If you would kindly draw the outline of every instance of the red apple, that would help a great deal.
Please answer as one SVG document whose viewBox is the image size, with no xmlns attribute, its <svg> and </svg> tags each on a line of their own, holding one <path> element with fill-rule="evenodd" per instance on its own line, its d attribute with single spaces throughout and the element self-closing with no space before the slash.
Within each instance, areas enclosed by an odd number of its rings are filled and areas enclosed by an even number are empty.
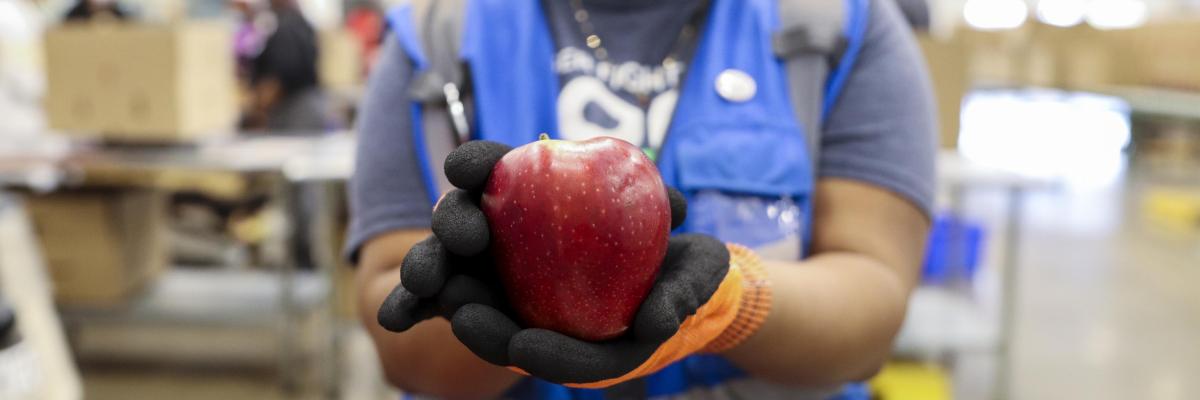
<svg viewBox="0 0 1200 400">
<path fill-rule="evenodd" d="M 582 141 L 548 140 L 544 135 L 542 139 L 515 149 L 503 157 L 493 168 L 480 203 L 491 228 L 492 254 L 510 302 L 519 318 L 528 326 L 549 329 L 583 340 L 598 341 L 617 337 L 626 331 L 653 284 L 667 249 L 671 220 L 667 191 L 655 165 L 635 146 L 619 139 L 600 137 Z"/>
</svg>

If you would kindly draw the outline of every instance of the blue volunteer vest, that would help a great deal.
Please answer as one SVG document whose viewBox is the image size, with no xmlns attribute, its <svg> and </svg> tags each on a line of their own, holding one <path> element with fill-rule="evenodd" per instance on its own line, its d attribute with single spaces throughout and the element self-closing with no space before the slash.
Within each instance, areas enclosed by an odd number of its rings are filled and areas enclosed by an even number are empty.
<svg viewBox="0 0 1200 400">
<path fill-rule="evenodd" d="M 814 182 L 805 133 L 793 110 L 782 60 L 773 53 L 772 36 L 780 27 L 776 0 L 713 0 L 696 52 L 689 64 L 672 120 L 657 162 L 665 183 L 681 190 L 689 199 L 689 220 L 680 230 L 712 234 L 722 240 L 754 245 L 752 235 L 717 229 L 703 217 L 721 201 L 708 201 L 703 193 L 724 193 L 768 199 L 789 198 L 805 210 L 809 209 Z M 472 138 L 502 142 L 515 147 L 536 140 L 540 132 L 558 138 L 557 97 L 560 86 L 553 65 L 556 48 L 539 0 L 468 0 L 460 55 L 469 65 L 476 110 Z M 693 355 L 645 378 L 648 397 L 675 395 L 697 387 L 711 387 L 746 375 L 724 359 L 713 355 Z M 865 31 L 867 0 L 847 0 L 847 51 L 829 77 L 823 98 L 826 112 L 831 109 L 857 55 Z M 418 74 L 429 66 L 414 27 L 411 7 L 403 6 L 389 14 L 389 22 Z M 603 399 L 603 391 L 568 388 L 531 378 L 514 388 L 513 397 L 536 399 Z M 750 100 L 735 102 L 722 98 L 713 86 L 719 73 L 732 69 L 742 71 L 754 79 L 758 90 Z M 424 141 L 420 102 L 413 101 L 413 137 L 432 202 L 438 195 Z"/>
</svg>

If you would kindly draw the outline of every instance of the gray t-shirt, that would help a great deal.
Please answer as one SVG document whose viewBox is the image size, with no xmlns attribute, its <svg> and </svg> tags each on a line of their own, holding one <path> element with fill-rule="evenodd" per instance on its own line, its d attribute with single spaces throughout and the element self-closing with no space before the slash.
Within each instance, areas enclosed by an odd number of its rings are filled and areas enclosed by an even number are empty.
<svg viewBox="0 0 1200 400">
<path fill-rule="evenodd" d="M 658 147 L 673 111 L 680 74 L 686 66 L 663 64 L 664 58 L 677 52 L 677 34 L 692 16 L 698 0 L 635 1 L 631 0 L 587 0 L 584 4 L 608 54 L 606 60 L 598 60 L 587 46 L 567 1 L 546 1 L 547 13 L 559 49 L 554 59 L 562 87 L 558 107 L 560 130 L 568 139 L 607 133 L 647 147 Z M 864 46 L 840 97 L 825 122 L 817 175 L 852 179 L 890 190 L 929 213 L 934 195 L 935 124 L 932 94 L 924 63 L 907 24 L 892 0 L 872 0 L 868 30 Z M 359 248 L 374 236 L 394 230 L 429 227 L 432 209 L 413 145 L 408 90 L 413 71 L 409 59 L 396 41 L 389 38 L 370 79 L 361 110 L 356 171 L 350 187 L 351 219 L 347 253 L 355 262 Z"/>
</svg>

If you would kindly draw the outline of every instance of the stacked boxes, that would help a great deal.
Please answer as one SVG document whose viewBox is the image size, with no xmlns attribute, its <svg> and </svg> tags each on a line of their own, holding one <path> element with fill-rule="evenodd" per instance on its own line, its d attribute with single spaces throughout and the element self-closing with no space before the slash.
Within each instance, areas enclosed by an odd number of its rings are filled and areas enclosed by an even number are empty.
<svg viewBox="0 0 1200 400">
<path fill-rule="evenodd" d="M 166 196 L 161 193 L 145 190 L 129 190 L 119 191 L 96 190 L 63 192 L 29 198 L 27 204 L 54 287 L 56 301 L 61 305 L 92 307 L 109 307 L 121 304 L 164 270 L 167 264 Z"/>
<path fill-rule="evenodd" d="M 47 88 L 46 106 L 51 127 L 68 135 L 96 137 L 111 141 L 153 143 L 191 141 L 198 137 L 231 132 L 237 118 L 236 82 L 230 32 L 227 27 L 217 24 L 186 23 L 168 26 L 103 23 L 89 24 L 69 24 L 46 33 Z"/>
</svg>

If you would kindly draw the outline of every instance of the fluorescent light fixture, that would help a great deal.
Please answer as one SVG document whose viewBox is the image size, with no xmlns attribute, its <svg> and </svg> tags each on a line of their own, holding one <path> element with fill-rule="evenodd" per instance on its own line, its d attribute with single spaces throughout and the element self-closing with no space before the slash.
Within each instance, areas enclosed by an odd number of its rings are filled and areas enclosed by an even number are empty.
<svg viewBox="0 0 1200 400">
<path fill-rule="evenodd" d="M 1028 17 L 1028 6 L 1021 0 L 966 0 L 963 11 L 963 17 L 968 25 L 978 30 L 996 30 L 1013 29 L 1021 26 Z"/>
<path fill-rule="evenodd" d="M 1036 14 L 1039 21 L 1049 25 L 1061 27 L 1069 27 L 1074 26 L 1083 22 L 1085 18 L 1085 13 L 1087 6 L 1085 0 L 1040 0 L 1037 4 Z"/>
<path fill-rule="evenodd" d="M 963 156 L 975 162 L 1029 175 L 1062 180 L 1072 186 L 1097 187 L 1113 182 L 1123 171 L 1123 149 L 1130 143 L 1129 105 L 1113 97 L 1056 91 L 1022 90 L 1002 91 L 978 91 L 969 95 L 964 103 L 959 149 Z"/>
<path fill-rule="evenodd" d="M 1085 18 L 1088 24 L 1098 29 L 1126 29 L 1140 26 L 1145 23 L 1147 16 L 1147 4 L 1142 0 L 1093 0 L 1086 6 Z"/>
</svg>

